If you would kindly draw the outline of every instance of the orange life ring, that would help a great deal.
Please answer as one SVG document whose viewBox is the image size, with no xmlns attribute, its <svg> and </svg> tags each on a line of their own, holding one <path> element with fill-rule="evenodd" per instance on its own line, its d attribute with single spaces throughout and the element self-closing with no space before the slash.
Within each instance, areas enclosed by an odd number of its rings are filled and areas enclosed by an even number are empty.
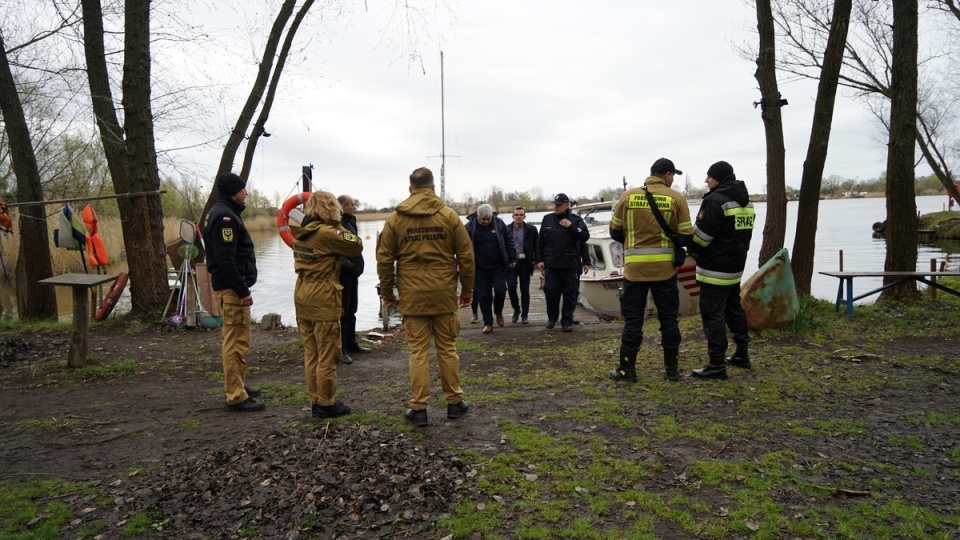
<svg viewBox="0 0 960 540">
<path fill-rule="evenodd" d="M 288 246 L 292 247 L 294 242 L 292 234 L 289 227 L 289 222 L 290 212 L 294 209 L 304 204 L 311 196 L 311 192 L 303 192 L 292 196 L 285 201 L 277 215 L 277 225 L 279 234 L 283 240 Z"/>
<path fill-rule="evenodd" d="M 128 274 L 122 271 L 112 285 L 108 293 L 104 298 L 100 307 L 97 311 L 95 317 L 96 321 L 101 321 L 107 318 L 110 314 L 126 286 L 128 279 Z"/>
</svg>

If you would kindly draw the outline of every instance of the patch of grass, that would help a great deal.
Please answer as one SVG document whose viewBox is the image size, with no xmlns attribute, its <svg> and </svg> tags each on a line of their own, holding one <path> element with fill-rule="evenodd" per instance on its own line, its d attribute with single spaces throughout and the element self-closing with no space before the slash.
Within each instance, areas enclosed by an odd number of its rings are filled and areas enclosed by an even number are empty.
<svg viewBox="0 0 960 540">
<path fill-rule="evenodd" d="M 304 386 L 292 383 L 276 382 L 264 383 L 260 388 L 266 397 L 270 397 L 270 405 L 279 405 L 283 406 L 292 405 L 298 405 L 307 406 L 310 402 L 309 392 Z"/>
<path fill-rule="evenodd" d="M 76 418 L 63 417 L 40 420 L 36 419 L 27 419 L 18 421 L 15 425 L 24 430 L 31 433 L 39 433 L 77 427 L 81 424 L 80 420 Z"/>
<path fill-rule="evenodd" d="M 106 379 L 135 372 L 137 365 L 135 359 L 121 359 L 112 361 L 109 365 L 89 365 L 72 369 L 68 372 L 71 379 L 75 381 L 80 381 L 92 379 Z"/>
<path fill-rule="evenodd" d="M 26 320 L 17 319 L 8 321 L 0 321 L 0 333 L 5 334 L 32 333 L 45 333 L 69 331 L 73 326 L 69 323 L 63 323 L 53 320 L 46 319 L 42 320 Z"/>
<path fill-rule="evenodd" d="M 302 341 L 298 338 L 290 341 L 284 344 L 278 345 L 268 349 L 273 352 L 294 355 L 303 356 L 304 348 Z"/>
<path fill-rule="evenodd" d="M 124 536 L 134 536 L 142 534 L 151 529 L 162 530 L 160 523 L 163 518 L 162 514 L 158 511 L 151 511 L 147 512 L 139 512 L 131 515 L 123 529 Z"/>
<path fill-rule="evenodd" d="M 201 421 L 197 419 L 194 419 L 183 422 L 172 428 L 172 432 L 175 433 L 194 431 L 198 430 L 201 426 Z"/>
<path fill-rule="evenodd" d="M 72 512 L 67 506 L 55 499 L 71 494 L 87 496 L 92 495 L 94 504 L 106 505 L 102 492 L 84 484 L 69 483 L 61 480 L 44 480 L 31 479 L 19 481 L 0 481 L 0 539 L 20 539 L 43 540 L 60 538 L 60 528 L 72 519 Z"/>
</svg>

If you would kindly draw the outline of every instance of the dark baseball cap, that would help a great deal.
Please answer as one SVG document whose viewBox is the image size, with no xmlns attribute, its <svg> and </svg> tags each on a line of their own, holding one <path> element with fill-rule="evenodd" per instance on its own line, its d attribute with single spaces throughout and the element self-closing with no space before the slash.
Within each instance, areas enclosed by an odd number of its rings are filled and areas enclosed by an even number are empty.
<svg viewBox="0 0 960 540">
<path fill-rule="evenodd" d="M 666 158 L 660 158 L 655 161 L 651 167 L 651 174 L 655 175 L 660 174 L 671 172 L 678 175 L 684 174 L 681 170 L 677 169 L 672 161 Z"/>
<path fill-rule="evenodd" d="M 568 203 L 570 202 L 569 198 L 566 194 L 562 193 L 558 193 L 555 197 L 553 201 L 554 205 L 558 205 Z"/>
</svg>

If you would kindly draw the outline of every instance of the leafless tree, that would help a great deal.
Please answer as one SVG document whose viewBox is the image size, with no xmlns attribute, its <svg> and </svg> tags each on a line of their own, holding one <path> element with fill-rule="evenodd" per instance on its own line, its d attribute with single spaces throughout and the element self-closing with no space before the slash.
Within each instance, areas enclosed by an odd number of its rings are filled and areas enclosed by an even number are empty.
<svg viewBox="0 0 960 540">
<path fill-rule="evenodd" d="M 833 5 L 828 34 L 822 58 L 818 89 L 810 137 L 802 174 L 797 214 L 797 223 L 791 262 L 798 295 L 809 295 L 813 272 L 819 205 L 819 196 L 830 136 L 835 102 L 852 6 L 852 0 L 836 0 Z"/>
<path fill-rule="evenodd" d="M 914 190 L 915 170 L 914 159 L 917 136 L 918 65 L 918 0 L 894 0 L 893 29 L 892 79 L 890 88 L 891 108 L 887 165 L 887 187 L 886 191 L 887 211 L 887 249 L 884 270 L 889 271 L 915 271 L 918 251 L 917 246 L 918 221 Z M 903 302 L 914 302 L 920 299 L 915 282 L 911 280 L 896 287 L 885 289 L 880 296 L 880 301 L 897 300 Z M 887 277 L 884 284 L 890 283 L 894 278 Z"/>
<path fill-rule="evenodd" d="M 781 101 L 776 72 L 776 41 L 774 20 L 770 0 L 756 0 L 757 24 L 759 39 L 759 52 L 756 60 L 757 68 L 755 73 L 761 92 L 760 108 L 765 130 L 767 160 L 766 165 L 767 214 L 765 220 L 758 266 L 761 266 L 783 248 L 785 240 L 787 203 L 785 188 L 785 151 L 781 107 L 786 100 Z"/>
<path fill-rule="evenodd" d="M 38 205 L 23 206 L 20 212 L 19 226 L 21 237 L 16 274 L 18 310 L 22 318 L 29 319 L 56 318 L 57 314 L 56 301 L 53 289 L 37 284 L 37 280 L 52 276 L 52 267 L 49 249 L 34 249 L 34 246 L 49 246 L 49 241 L 43 207 Z M 17 196 L 19 200 L 43 201 L 43 194 L 40 185 L 40 172 L 33 152 L 29 131 L 8 59 L 2 30 L 0 30 L 0 107 L 7 137 L 10 143 L 10 157 L 17 180 Z"/>
</svg>

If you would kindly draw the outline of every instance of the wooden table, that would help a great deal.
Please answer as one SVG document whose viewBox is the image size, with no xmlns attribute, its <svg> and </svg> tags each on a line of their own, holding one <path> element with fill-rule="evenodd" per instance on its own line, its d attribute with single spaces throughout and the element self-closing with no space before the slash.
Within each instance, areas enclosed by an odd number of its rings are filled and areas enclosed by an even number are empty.
<svg viewBox="0 0 960 540">
<path fill-rule="evenodd" d="M 71 367 L 78 367 L 86 365 L 86 359 L 88 346 L 89 306 L 89 298 L 88 291 L 91 287 L 114 281 L 118 276 L 72 273 L 68 273 L 38 281 L 39 284 L 54 286 L 67 286 L 73 288 L 73 329 L 68 352 L 67 365 Z"/>
<path fill-rule="evenodd" d="M 819 272 L 820 274 L 838 278 L 840 280 L 835 307 L 835 312 L 839 311 L 841 305 L 846 305 L 846 313 L 847 317 L 853 317 L 853 302 L 880 292 L 884 290 L 912 280 L 924 283 L 938 290 L 960 297 L 960 292 L 935 282 L 938 277 L 960 277 L 960 272 L 954 271 L 929 271 L 923 272 L 893 271 L 867 272 L 841 271 L 839 272 Z M 881 287 L 853 297 L 853 281 L 854 277 L 863 277 L 898 278 L 894 281 Z"/>
</svg>

